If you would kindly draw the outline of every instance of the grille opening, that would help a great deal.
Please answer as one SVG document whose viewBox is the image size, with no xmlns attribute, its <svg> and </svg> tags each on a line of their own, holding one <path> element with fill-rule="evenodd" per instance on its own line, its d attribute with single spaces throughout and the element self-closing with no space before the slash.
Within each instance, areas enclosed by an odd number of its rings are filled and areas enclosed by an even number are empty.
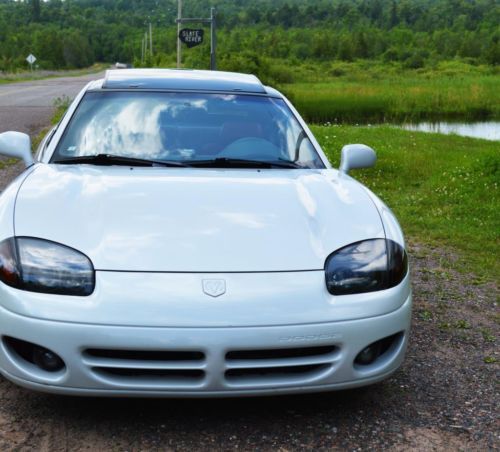
<svg viewBox="0 0 500 452">
<path fill-rule="evenodd" d="M 90 357 L 110 359 L 140 361 L 199 361 L 204 359 L 205 357 L 204 353 L 197 351 L 152 351 L 130 350 L 91 349 L 88 349 L 84 352 Z"/>
<path fill-rule="evenodd" d="M 204 377 L 204 373 L 202 370 L 190 369 L 146 369 L 124 368 L 108 368 L 96 367 L 92 369 L 103 376 L 120 377 L 127 377 L 137 379 L 148 379 L 150 378 L 163 379 L 194 380 L 198 380 Z"/>
<path fill-rule="evenodd" d="M 26 361 L 32 364 L 34 364 L 33 356 L 33 352 L 36 345 L 25 341 L 24 341 L 10 337 L 4 337 L 3 340 L 7 348 Z"/>
<path fill-rule="evenodd" d="M 44 347 L 25 341 L 11 337 L 5 336 L 3 339 L 4 344 L 9 351 L 23 360 L 35 366 L 44 371 L 52 373 L 62 371 L 65 367 L 65 363 L 56 353 Z"/>
<path fill-rule="evenodd" d="M 226 371 L 225 375 L 228 380 L 236 380 L 242 378 L 248 378 L 285 377 L 308 374 L 324 370 L 332 366 L 329 364 L 318 364 L 314 365 L 289 366 L 277 367 L 255 368 L 231 369 Z"/>
<path fill-rule="evenodd" d="M 318 347 L 288 348 L 280 349 L 245 350 L 231 351 L 226 354 L 226 358 L 228 361 L 233 360 L 255 360 L 278 359 L 297 358 L 317 356 L 325 355 L 333 353 L 337 351 L 337 346 L 320 346 Z"/>
<path fill-rule="evenodd" d="M 385 338 L 380 341 L 380 356 L 387 352 L 391 347 L 394 344 L 403 336 L 403 332 L 400 332 Z"/>
</svg>

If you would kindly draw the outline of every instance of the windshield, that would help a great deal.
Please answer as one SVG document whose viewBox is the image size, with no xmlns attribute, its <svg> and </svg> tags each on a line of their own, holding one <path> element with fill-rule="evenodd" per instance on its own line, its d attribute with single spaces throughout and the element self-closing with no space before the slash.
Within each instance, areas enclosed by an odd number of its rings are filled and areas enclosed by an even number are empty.
<svg viewBox="0 0 500 452">
<path fill-rule="evenodd" d="M 325 168 L 323 163 L 301 126 L 283 100 L 264 96 L 220 94 L 143 92 L 107 92 L 87 92 L 72 118 L 51 160 L 57 162 L 72 158 L 104 154 L 148 160 L 190 162 L 211 160 L 244 159 L 268 162 L 283 161 L 292 161 L 305 168 Z"/>
</svg>

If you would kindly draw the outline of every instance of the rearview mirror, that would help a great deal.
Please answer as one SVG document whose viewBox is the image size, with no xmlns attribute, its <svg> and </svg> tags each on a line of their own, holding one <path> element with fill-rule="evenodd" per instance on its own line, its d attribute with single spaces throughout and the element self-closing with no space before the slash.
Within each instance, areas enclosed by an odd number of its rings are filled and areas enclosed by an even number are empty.
<svg viewBox="0 0 500 452">
<path fill-rule="evenodd" d="M 31 141 L 28 135 L 20 132 L 9 131 L 0 134 L 0 154 L 5 156 L 18 158 L 22 159 L 27 167 L 31 166 L 34 162 L 31 150 Z"/>
<path fill-rule="evenodd" d="M 375 164 L 377 159 L 375 151 L 370 147 L 363 144 L 350 144 L 344 146 L 341 151 L 341 158 L 340 171 L 347 174 L 351 169 L 366 168 L 373 167 Z"/>
</svg>

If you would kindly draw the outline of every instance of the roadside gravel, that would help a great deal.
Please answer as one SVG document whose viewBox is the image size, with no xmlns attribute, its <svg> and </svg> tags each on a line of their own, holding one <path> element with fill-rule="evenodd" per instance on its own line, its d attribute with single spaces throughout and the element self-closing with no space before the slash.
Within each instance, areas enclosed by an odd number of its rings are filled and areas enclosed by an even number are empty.
<svg viewBox="0 0 500 452">
<path fill-rule="evenodd" d="M 17 387 L 0 377 L 0 450 L 146 450 L 153 449 L 176 450 L 298 450 L 307 448 L 322 450 L 389 450 L 480 451 L 500 449 L 499 399 L 497 386 L 499 371 L 497 346 L 499 329 L 498 285 L 481 282 L 474 276 L 449 270 L 449 263 L 455 258 L 452 252 L 438 248 L 434 249 L 410 242 L 414 298 L 413 330 L 407 358 L 402 368 L 387 381 L 364 389 L 312 395 L 244 399 L 172 400 L 84 399 L 37 394 Z M 20 164 L 0 167 L 0 191 L 22 168 Z"/>
</svg>

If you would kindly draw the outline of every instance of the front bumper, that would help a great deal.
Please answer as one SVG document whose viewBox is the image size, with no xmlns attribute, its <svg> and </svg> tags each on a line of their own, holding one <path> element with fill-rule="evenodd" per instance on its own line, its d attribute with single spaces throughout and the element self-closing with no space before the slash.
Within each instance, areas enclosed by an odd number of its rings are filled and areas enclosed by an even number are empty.
<svg viewBox="0 0 500 452">
<path fill-rule="evenodd" d="M 11 337 L 39 345 L 56 352 L 65 362 L 65 369 L 54 373 L 44 371 L 19 356 L 3 339 L 0 343 L 0 372 L 8 379 L 26 388 L 53 393 L 92 396 L 188 397 L 263 395 L 323 391 L 349 388 L 367 385 L 383 380 L 397 369 L 403 361 L 409 334 L 411 313 L 411 294 L 405 297 L 398 308 L 386 314 L 361 319 L 331 322 L 272 326 L 174 328 L 104 325 L 45 320 L 28 317 L 0 307 L 0 333 L 2 338 Z M 356 355 L 369 344 L 391 335 L 397 335 L 388 349 L 373 364 L 361 366 L 354 363 Z M 94 349 L 112 351 L 138 351 L 139 355 L 129 354 L 94 354 Z M 166 351 L 166 355 L 147 355 L 152 351 Z"/>
</svg>

